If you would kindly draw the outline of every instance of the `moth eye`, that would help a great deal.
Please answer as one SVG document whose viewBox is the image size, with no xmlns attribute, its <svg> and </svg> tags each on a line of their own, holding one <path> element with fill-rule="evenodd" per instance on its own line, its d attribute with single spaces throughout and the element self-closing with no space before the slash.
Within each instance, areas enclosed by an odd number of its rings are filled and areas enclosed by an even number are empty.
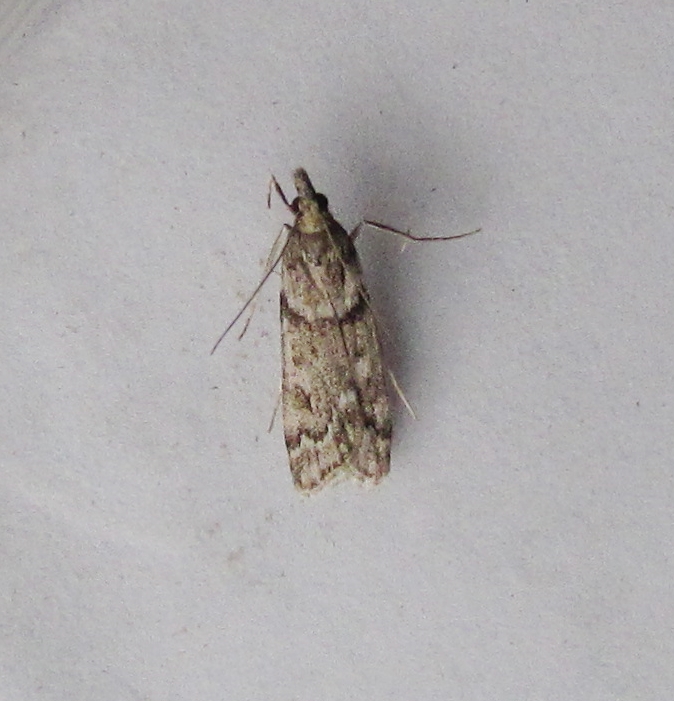
<svg viewBox="0 0 674 701">
<path fill-rule="evenodd" d="M 295 197 L 290 206 L 291 211 L 296 214 L 299 212 L 299 197 Z"/>
<path fill-rule="evenodd" d="M 326 196 L 320 193 L 316 193 L 316 201 L 320 211 L 328 211 L 328 200 Z"/>
</svg>

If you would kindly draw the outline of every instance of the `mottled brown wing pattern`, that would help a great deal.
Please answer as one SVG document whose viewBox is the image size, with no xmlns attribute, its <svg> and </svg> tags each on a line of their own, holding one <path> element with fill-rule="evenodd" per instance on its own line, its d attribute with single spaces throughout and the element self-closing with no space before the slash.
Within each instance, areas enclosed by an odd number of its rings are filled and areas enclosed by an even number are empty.
<svg viewBox="0 0 674 701">
<path fill-rule="evenodd" d="M 302 170 L 295 175 L 299 195 L 293 204 L 297 211 L 295 224 L 290 232 L 282 260 L 281 320 L 282 324 L 283 380 L 282 392 L 284 431 L 294 483 L 300 491 L 311 492 L 336 479 L 352 477 L 363 482 L 377 483 L 389 471 L 392 421 L 384 367 L 373 314 L 367 296 L 355 247 L 344 230 L 332 217 Z"/>
</svg>

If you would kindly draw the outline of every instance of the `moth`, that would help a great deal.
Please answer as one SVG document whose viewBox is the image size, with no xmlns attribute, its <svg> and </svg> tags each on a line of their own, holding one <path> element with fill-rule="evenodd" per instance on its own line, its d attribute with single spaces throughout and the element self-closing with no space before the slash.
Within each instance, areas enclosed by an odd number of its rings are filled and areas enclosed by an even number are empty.
<svg viewBox="0 0 674 701">
<path fill-rule="evenodd" d="M 274 177 L 271 184 L 296 219 L 291 227 L 286 225 L 287 239 L 281 251 L 246 304 L 215 344 L 212 353 L 240 317 L 280 260 L 281 266 L 280 310 L 282 357 L 282 405 L 284 432 L 294 486 L 303 493 L 314 492 L 330 482 L 350 477 L 364 483 L 376 484 L 389 472 L 392 429 L 392 414 L 387 377 L 375 320 L 354 241 L 363 223 L 414 240 L 448 240 L 475 233 L 429 238 L 415 237 L 375 222 L 365 220 L 349 235 L 329 211 L 327 197 L 316 191 L 306 171 L 300 168 L 293 175 L 297 196 L 290 204 Z"/>
</svg>

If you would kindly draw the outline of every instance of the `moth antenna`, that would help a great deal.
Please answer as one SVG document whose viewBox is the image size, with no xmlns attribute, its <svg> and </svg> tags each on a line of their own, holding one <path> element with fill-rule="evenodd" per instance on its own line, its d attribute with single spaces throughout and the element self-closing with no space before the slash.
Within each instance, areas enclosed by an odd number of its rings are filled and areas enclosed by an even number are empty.
<svg viewBox="0 0 674 701">
<path fill-rule="evenodd" d="M 273 174 L 272 173 L 269 185 L 267 199 L 267 207 L 271 209 L 271 199 L 272 189 L 274 189 L 287 208 L 293 213 L 292 205 L 289 203 L 287 198 L 281 187 Z"/>
<path fill-rule="evenodd" d="M 356 234 L 363 224 L 376 229 L 401 236 L 409 240 L 418 242 L 445 241 L 463 238 L 481 232 L 481 227 L 471 231 L 447 236 L 437 237 L 418 237 L 411 234 L 388 226 L 381 223 L 370 220 L 363 220 L 354 230 L 351 235 Z"/>
<path fill-rule="evenodd" d="M 280 252 L 266 272 L 252 294 L 215 343 L 209 354 L 212 356 L 222 341 L 253 301 L 264 285 L 280 261 L 288 244 L 287 239 Z M 288 225 L 284 225 L 277 240 L 283 232 L 289 229 Z M 247 327 L 249 322 L 248 321 L 242 335 Z"/>
</svg>

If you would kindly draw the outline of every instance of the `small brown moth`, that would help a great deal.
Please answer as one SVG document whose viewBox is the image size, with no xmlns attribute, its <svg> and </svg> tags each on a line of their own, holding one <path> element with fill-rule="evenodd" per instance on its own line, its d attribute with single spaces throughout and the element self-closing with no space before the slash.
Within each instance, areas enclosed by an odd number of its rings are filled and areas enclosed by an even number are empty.
<svg viewBox="0 0 674 701">
<path fill-rule="evenodd" d="M 353 242 L 361 225 L 365 224 L 415 240 L 450 240 L 477 232 L 434 238 L 415 237 L 375 222 L 365 220 L 349 235 L 330 213 L 327 198 L 315 190 L 305 170 L 297 169 L 293 174 L 298 196 L 290 204 L 274 177 L 271 184 L 295 217 L 294 225 L 289 228 L 285 245 L 249 300 L 215 344 L 213 351 L 245 310 L 280 260 L 282 269 L 280 308 L 282 331 L 282 401 L 285 440 L 294 484 L 302 493 L 316 491 L 331 481 L 351 477 L 365 483 L 377 484 L 390 470 L 392 415 L 383 360 L 374 317 L 363 281 L 359 259 Z"/>
</svg>

